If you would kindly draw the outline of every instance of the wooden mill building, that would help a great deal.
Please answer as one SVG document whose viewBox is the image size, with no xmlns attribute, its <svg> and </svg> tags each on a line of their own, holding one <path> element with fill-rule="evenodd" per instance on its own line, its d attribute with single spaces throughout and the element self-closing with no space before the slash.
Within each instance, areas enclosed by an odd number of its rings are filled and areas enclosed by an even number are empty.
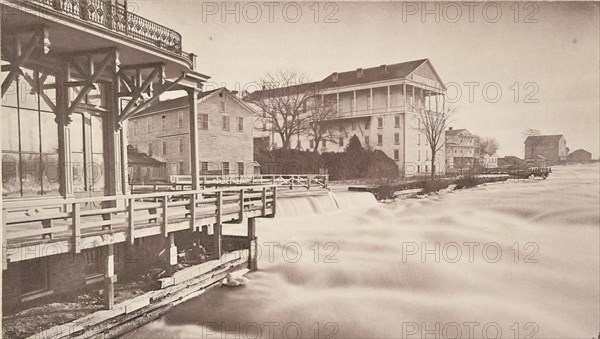
<svg viewBox="0 0 600 339">
<path fill-rule="evenodd" d="M 275 214 L 275 189 L 268 186 L 199 190 L 198 175 L 192 175 L 192 190 L 134 195 L 129 194 L 127 163 L 128 121 L 158 101 L 159 96 L 170 91 L 185 91 L 187 103 L 183 115 L 188 127 L 189 172 L 199 174 L 198 98 L 208 77 L 195 69 L 196 55 L 183 51 L 182 36 L 172 29 L 130 12 L 120 1 L 84 0 L 2 1 L 2 159 L 3 305 L 5 310 L 25 305 L 31 301 L 81 289 L 101 289 L 106 308 L 113 308 L 115 285 L 135 272 L 151 266 L 162 266 L 168 273 L 176 268 L 179 252 L 192 238 L 205 243 L 211 259 L 218 260 L 228 246 L 222 228 L 223 223 L 248 221 L 249 233 L 236 242 L 248 261 L 252 256 L 250 249 L 254 236 L 254 218 Z M 123 253 L 137 253 L 134 258 Z"/>
</svg>

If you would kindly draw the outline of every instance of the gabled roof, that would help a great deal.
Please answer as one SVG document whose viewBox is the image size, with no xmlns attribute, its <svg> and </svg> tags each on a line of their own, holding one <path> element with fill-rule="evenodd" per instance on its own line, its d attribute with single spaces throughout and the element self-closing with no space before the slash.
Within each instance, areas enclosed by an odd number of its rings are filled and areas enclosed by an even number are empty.
<svg viewBox="0 0 600 339">
<path fill-rule="evenodd" d="M 470 136 L 470 132 L 466 129 L 455 129 L 449 130 L 451 129 L 445 131 L 445 133 L 446 136 L 455 136 L 460 134 L 466 131 Z"/>
<path fill-rule="evenodd" d="M 156 167 L 165 166 L 166 164 L 167 163 L 163 162 L 144 153 L 140 153 L 135 151 L 136 150 L 129 150 L 127 151 L 128 163 L 130 164 L 147 165 Z"/>
<path fill-rule="evenodd" d="M 137 113 L 135 117 L 179 108 L 183 108 L 188 107 L 189 102 L 187 96 L 177 98 L 160 101 L 152 105 L 138 114 Z M 246 108 L 250 113 L 254 113 L 254 110 L 245 102 L 239 99 L 236 95 L 226 88 L 224 87 L 208 91 L 200 92 L 197 97 L 199 103 L 201 103 L 214 95 L 222 92 L 227 93 L 237 102 L 242 106 Z"/>
<path fill-rule="evenodd" d="M 334 84 L 340 87 L 359 84 L 381 81 L 395 79 L 402 79 L 407 77 L 412 73 L 420 66 L 429 59 L 422 59 L 412 61 L 374 67 L 362 69 L 362 77 L 357 77 L 357 70 L 341 72 L 337 73 L 337 82 L 335 79 L 336 73 L 333 73 L 321 81 L 323 83 Z"/>
<path fill-rule="evenodd" d="M 562 138 L 563 138 L 563 135 L 540 135 L 538 136 L 528 136 L 525 141 L 524 143 L 533 142 L 537 142 L 541 144 L 557 142 Z"/>
<path fill-rule="evenodd" d="M 569 153 L 568 157 L 569 156 L 573 154 L 583 153 L 587 154 L 591 154 L 592 153 L 583 149 L 578 149 L 574 151 L 570 153 Z"/>
</svg>

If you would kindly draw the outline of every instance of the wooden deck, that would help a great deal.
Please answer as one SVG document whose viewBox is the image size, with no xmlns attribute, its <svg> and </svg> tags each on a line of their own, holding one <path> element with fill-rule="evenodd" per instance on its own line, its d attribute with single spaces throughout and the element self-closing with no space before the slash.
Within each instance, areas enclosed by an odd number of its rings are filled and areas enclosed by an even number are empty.
<svg viewBox="0 0 600 339">
<path fill-rule="evenodd" d="M 145 237 L 189 229 L 198 230 L 203 226 L 211 227 L 229 222 L 241 222 L 245 218 L 266 217 L 275 215 L 277 191 L 275 186 L 230 187 L 219 189 L 176 191 L 79 199 L 40 199 L 24 201 L 3 201 L 3 269 L 7 263 L 63 253 L 80 253 L 82 249 L 87 249 L 122 242 L 133 243 L 135 239 Z M 95 205 L 99 208 L 88 208 Z"/>
</svg>

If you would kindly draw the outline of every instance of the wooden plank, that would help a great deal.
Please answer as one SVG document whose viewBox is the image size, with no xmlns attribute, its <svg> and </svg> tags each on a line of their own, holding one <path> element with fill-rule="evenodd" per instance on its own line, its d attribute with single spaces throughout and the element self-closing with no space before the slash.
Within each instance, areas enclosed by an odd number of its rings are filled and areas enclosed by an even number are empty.
<svg viewBox="0 0 600 339">
<path fill-rule="evenodd" d="M 168 235 L 168 197 L 166 196 L 165 195 L 162 201 L 162 224 L 161 222 L 162 232 L 163 236 L 167 237 Z"/>
<path fill-rule="evenodd" d="M 266 197 L 267 188 L 265 187 L 263 187 L 262 194 L 262 210 L 263 216 L 266 215 L 267 201 L 266 202 L 267 196 Z"/>
<path fill-rule="evenodd" d="M 81 225 L 80 204 L 74 203 L 72 205 L 72 226 L 71 224 L 72 230 L 73 251 L 76 255 L 81 252 Z"/>
<path fill-rule="evenodd" d="M 213 239 L 213 252 L 214 259 L 220 259 L 222 254 L 222 196 L 221 192 L 218 192 L 217 195 L 216 210 L 214 230 Z"/>
<path fill-rule="evenodd" d="M 7 218 L 8 212 L 5 208 L 2 211 L 2 269 L 5 270 L 7 269 L 7 261 L 8 263 L 7 255 L 6 250 L 7 252 Z"/>
<path fill-rule="evenodd" d="M 134 235 L 135 229 L 135 200 L 130 198 L 129 200 L 128 198 L 128 232 L 127 236 L 129 244 L 133 245 L 135 240 L 135 233 Z"/>
</svg>

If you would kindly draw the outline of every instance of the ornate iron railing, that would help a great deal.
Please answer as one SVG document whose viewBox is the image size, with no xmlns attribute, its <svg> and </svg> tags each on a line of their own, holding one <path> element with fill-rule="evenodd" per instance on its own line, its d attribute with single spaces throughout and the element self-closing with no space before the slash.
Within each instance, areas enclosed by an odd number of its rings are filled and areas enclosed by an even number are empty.
<svg viewBox="0 0 600 339">
<path fill-rule="evenodd" d="M 28 0 L 17 3 L 24 4 L 29 4 L 53 11 L 69 17 L 78 21 L 83 21 L 103 28 L 135 39 L 164 50 L 184 56 L 189 59 L 189 55 L 182 52 L 182 39 L 180 34 L 173 30 L 130 12 L 124 7 L 100 0 Z"/>
</svg>

